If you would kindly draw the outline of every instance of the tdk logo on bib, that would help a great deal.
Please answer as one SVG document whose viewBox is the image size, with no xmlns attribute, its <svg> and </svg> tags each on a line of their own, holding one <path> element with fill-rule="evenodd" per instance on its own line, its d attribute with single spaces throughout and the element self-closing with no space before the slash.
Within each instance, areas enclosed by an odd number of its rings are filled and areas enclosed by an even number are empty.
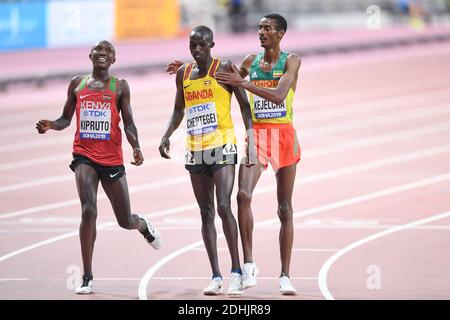
<svg viewBox="0 0 450 320">
<path fill-rule="evenodd" d="M 217 129 L 218 125 L 217 116 L 215 104 L 212 102 L 202 104 L 193 106 L 187 109 L 187 119 L 186 123 L 187 129 L 187 133 L 190 135 L 197 135 L 211 132 Z"/>
</svg>

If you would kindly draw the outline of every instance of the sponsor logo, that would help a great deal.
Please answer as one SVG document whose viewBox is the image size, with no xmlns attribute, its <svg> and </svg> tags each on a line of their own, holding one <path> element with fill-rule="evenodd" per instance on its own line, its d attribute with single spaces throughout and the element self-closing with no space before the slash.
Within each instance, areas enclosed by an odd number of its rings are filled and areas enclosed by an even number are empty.
<svg viewBox="0 0 450 320">
<path fill-rule="evenodd" d="M 252 78 L 257 78 L 257 74 L 255 70 L 252 75 Z"/>
<path fill-rule="evenodd" d="M 111 177 L 109 178 L 114 178 L 116 176 L 120 173 L 120 171 L 113 174 L 108 175 Z"/>
<path fill-rule="evenodd" d="M 204 81 L 204 83 L 205 86 L 209 86 L 213 83 L 212 82 L 211 80 L 208 80 Z"/>
<path fill-rule="evenodd" d="M 86 94 L 84 95 L 80 95 L 80 99 L 83 99 L 87 97 L 91 96 L 95 95 L 94 96 L 98 94 Z"/>
</svg>

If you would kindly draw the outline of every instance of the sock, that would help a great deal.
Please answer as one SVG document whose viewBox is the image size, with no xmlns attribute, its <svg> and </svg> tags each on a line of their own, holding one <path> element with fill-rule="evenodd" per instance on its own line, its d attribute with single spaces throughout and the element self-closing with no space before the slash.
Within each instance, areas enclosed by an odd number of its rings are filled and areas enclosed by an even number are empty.
<svg viewBox="0 0 450 320">
<path fill-rule="evenodd" d="M 231 273 L 237 273 L 241 275 L 242 275 L 242 271 L 241 268 L 237 268 L 239 269 L 231 269 Z"/>
</svg>

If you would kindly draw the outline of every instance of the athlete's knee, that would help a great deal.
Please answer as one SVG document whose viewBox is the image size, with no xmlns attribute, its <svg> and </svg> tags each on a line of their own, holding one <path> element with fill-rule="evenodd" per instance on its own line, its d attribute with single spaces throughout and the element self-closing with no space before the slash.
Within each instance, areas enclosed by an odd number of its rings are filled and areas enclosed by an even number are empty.
<svg viewBox="0 0 450 320">
<path fill-rule="evenodd" d="M 217 207 L 218 215 L 219 215 L 221 219 L 227 218 L 228 216 L 232 214 L 230 201 L 228 200 L 218 201 Z"/>
<path fill-rule="evenodd" d="M 95 221 L 97 217 L 97 209 L 95 205 L 89 204 L 82 204 L 82 220 L 90 222 L 91 221 Z"/>
<path fill-rule="evenodd" d="M 214 215 L 215 217 L 214 207 L 210 205 L 203 205 L 205 206 L 200 206 L 200 211 L 202 222 L 203 224 L 214 223 Z"/>
<path fill-rule="evenodd" d="M 237 194 L 237 199 L 238 205 L 248 205 L 251 203 L 252 197 L 252 193 L 246 190 L 240 189 L 239 190 Z"/>
<path fill-rule="evenodd" d="M 278 203 L 278 215 L 281 223 L 288 223 L 292 221 L 293 217 L 293 211 L 292 204 L 288 201 L 282 201 Z"/>
</svg>

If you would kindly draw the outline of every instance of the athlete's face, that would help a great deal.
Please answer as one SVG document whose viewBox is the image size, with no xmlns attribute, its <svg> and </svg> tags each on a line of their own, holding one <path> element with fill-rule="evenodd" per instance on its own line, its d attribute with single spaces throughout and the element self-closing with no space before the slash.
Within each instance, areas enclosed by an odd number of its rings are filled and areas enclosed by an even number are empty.
<svg viewBox="0 0 450 320">
<path fill-rule="evenodd" d="M 258 29 L 259 37 L 261 44 L 261 46 L 265 48 L 270 47 L 271 47 L 275 44 L 280 42 L 284 34 L 284 31 L 278 31 L 277 29 L 277 25 L 275 20 L 267 18 L 264 18 L 260 21 Z"/>
<path fill-rule="evenodd" d="M 210 55 L 210 51 L 213 46 L 214 46 L 214 42 L 210 40 L 207 36 L 201 33 L 194 31 L 193 31 L 190 36 L 190 42 L 189 47 L 191 54 L 196 61 L 198 63 L 202 61 L 205 61 Z"/>
<path fill-rule="evenodd" d="M 109 68 L 111 64 L 115 63 L 115 50 L 111 43 L 107 41 L 99 41 L 91 50 L 91 52 L 89 56 L 93 63 L 94 67 L 107 68 Z"/>
</svg>

